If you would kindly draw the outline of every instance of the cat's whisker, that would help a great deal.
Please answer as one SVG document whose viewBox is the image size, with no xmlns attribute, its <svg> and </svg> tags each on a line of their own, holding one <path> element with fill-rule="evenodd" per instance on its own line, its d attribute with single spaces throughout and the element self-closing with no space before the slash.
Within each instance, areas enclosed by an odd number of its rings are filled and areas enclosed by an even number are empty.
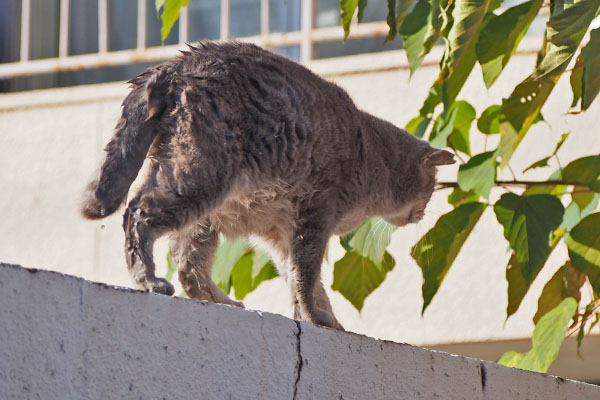
<svg viewBox="0 0 600 400">
<path fill-rule="evenodd" d="M 427 267 L 431 266 L 432 257 L 433 253 L 433 242 L 431 238 L 430 231 L 428 230 L 424 235 L 426 247 L 426 251 Z"/>
<path fill-rule="evenodd" d="M 425 213 L 428 214 L 432 214 L 438 216 L 444 215 L 446 213 L 441 213 L 436 211 L 428 210 L 426 208 Z"/>
</svg>

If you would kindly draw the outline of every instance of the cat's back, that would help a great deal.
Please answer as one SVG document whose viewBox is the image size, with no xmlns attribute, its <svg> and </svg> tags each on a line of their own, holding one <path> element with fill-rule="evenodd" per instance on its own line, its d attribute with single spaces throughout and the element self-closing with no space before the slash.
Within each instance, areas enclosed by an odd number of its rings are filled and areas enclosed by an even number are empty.
<svg viewBox="0 0 600 400">
<path fill-rule="evenodd" d="M 261 48 L 253 44 L 234 41 L 203 41 L 190 46 L 188 51 L 182 51 L 182 55 L 149 70 L 131 82 L 139 86 L 144 84 L 147 79 L 153 75 L 163 73 L 176 95 L 184 91 L 193 96 L 219 96 L 228 104 L 219 104 L 222 110 L 241 107 L 246 108 L 254 102 L 251 112 L 263 113 L 301 110 L 303 114 L 317 119 L 328 111 L 318 107 L 327 104 L 329 110 L 335 112 L 339 109 L 351 109 L 355 106 L 347 93 L 340 87 L 319 77 L 307 68 L 287 58 Z"/>
</svg>

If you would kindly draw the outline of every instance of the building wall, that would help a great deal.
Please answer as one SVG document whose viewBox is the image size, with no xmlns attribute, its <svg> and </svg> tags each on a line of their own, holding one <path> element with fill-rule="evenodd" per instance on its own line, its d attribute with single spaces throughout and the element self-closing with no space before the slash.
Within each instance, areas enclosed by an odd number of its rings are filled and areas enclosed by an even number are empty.
<svg viewBox="0 0 600 400">
<path fill-rule="evenodd" d="M 231 307 L 192 300 L 176 299 L 156 294 L 114 288 L 51 272 L 31 270 L 0 263 L 0 392 L 4 399 L 111 399 L 115 398 L 164 399 L 420 399 L 506 399 L 543 400 L 566 399 L 591 400 L 600 397 L 600 387 L 552 376 L 503 367 L 494 363 L 422 349 L 409 345 L 376 340 L 360 335 L 321 328 L 268 313 L 250 312 Z"/>
<path fill-rule="evenodd" d="M 109 139 L 120 112 L 120 103 L 128 90 L 124 82 L 22 93 L 0 95 L 0 180 L 3 193 L 0 197 L 0 261 L 51 269 L 110 284 L 131 287 L 123 255 L 123 236 L 120 213 L 98 222 L 85 221 L 78 215 L 78 202 L 84 186 L 101 160 L 103 146 Z M 445 200 L 449 190 L 435 193 L 425 219 L 417 225 L 404 227 L 395 233 L 389 248 L 398 263 L 382 285 L 367 299 L 361 315 L 337 292 L 329 291 L 336 314 L 347 330 L 378 338 L 430 346 L 450 343 L 529 338 L 533 328 L 532 318 L 537 308 L 537 299 L 545 283 L 566 258 L 566 251 L 559 249 L 549 258 L 551 266 L 540 274 L 516 314 L 505 323 L 506 293 L 505 268 L 509 257 L 507 243 L 491 209 L 487 210 L 461 252 L 432 303 L 422 317 L 421 272 L 409 255 L 410 248 L 435 222 L 440 215 L 450 210 Z M 417 113 L 436 74 L 441 49 L 437 48 L 410 80 L 404 53 L 392 52 L 314 61 L 308 67 L 345 88 L 360 107 L 403 127 Z M 599 153 L 600 101 L 582 116 L 565 115 L 571 100 L 568 79 L 561 79 L 543 113 L 547 122 L 534 126 L 517 151 L 512 166 L 518 175 L 530 162 L 550 154 L 561 134 L 569 130 L 574 132 L 559 152 L 563 165 L 579 156 Z M 478 112 L 508 96 L 515 83 L 528 75 L 535 59 L 533 50 L 518 54 L 491 90 L 487 93 L 477 69 L 458 99 L 469 99 Z M 245 299 L 246 307 L 291 316 L 288 292 L 282 279 L 265 282 Z M 154 249 L 160 275 L 165 273 L 166 241 L 160 241 Z M 440 180 L 453 180 L 458 165 L 441 168 Z M 324 265 L 322 277 L 327 289 L 332 284 L 332 265 Z M 478 153 L 484 146 L 482 136 L 472 131 L 472 148 Z M 334 238 L 328 260 L 335 261 L 341 257 L 342 251 Z M 586 369 L 600 371 L 600 359 L 583 361 Z M 529 179 L 545 179 L 553 170 L 533 171 Z M 495 201 L 502 192 L 493 191 L 491 201 Z M 487 148 L 491 148 L 497 138 L 490 138 Z M 535 48 L 537 41 L 524 47 Z"/>
</svg>

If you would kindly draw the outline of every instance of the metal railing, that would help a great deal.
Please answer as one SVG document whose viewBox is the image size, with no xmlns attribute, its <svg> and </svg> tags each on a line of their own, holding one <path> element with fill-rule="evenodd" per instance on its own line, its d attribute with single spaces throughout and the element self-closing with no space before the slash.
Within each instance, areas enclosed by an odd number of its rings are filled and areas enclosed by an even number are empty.
<svg viewBox="0 0 600 400">
<path fill-rule="evenodd" d="M 69 35 L 69 0 L 60 0 L 58 47 L 58 57 L 32 60 L 29 55 L 31 11 L 31 0 L 22 0 L 20 43 L 20 56 L 18 62 L 0 63 L 0 80 L 31 75 L 115 66 L 137 63 L 159 61 L 175 56 L 188 40 L 189 12 L 187 6 L 181 9 L 179 21 L 179 39 L 177 45 L 146 47 L 146 37 L 147 31 L 146 20 L 147 4 L 146 0 L 137 0 L 137 45 L 135 49 L 114 51 L 108 50 L 108 10 L 107 0 L 98 0 L 98 52 L 81 55 L 68 55 Z M 343 40 L 343 31 L 341 27 L 315 28 L 315 18 L 316 0 L 302 0 L 300 30 L 281 33 L 270 32 L 269 0 L 260 0 L 260 34 L 236 39 L 253 43 L 267 48 L 293 46 L 300 46 L 300 60 L 305 63 L 314 57 L 314 44 L 326 42 Z M 377 22 L 363 23 L 353 28 L 352 38 L 366 38 L 386 35 L 388 30 L 385 20 Z M 230 39 L 230 0 L 221 0 L 220 17 L 220 39 Z"/>
</svg>

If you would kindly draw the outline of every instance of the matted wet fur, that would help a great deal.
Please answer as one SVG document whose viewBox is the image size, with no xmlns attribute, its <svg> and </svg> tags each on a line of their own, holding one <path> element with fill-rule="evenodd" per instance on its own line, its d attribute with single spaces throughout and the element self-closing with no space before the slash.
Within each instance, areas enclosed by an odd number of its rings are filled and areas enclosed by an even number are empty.
<svg viewBox="0 0 600 400">
<path fill-rule="evenodd" d="M 173 294 L 173 285 L 155 276 L 152 250 L 154 241 L 165 233 L 171 237 L 170 246 L 179 269 L 179 278 L 188 297 L 238 306 L 211 281 L 211 269 L 219 232 L 228 237 L 245 236 L 269 251 L 281 275 L 289 284 L 295 318 L 326 326 L 342 329 L 334 315 L 320 279 L 320 269 L 329 236 L 352 231 L 369 217 L 379 216 L 398 226 L 419 221 L 434 189 L 436 166 L 454 163 L 452 153 L 431 148 L 428 144 L 391 124 L 358 109 L 344 90 L 320 78 L 299 64 L 250 44 L 234 42 L 202 42 L 175 59 L 149 69 L 131 81 L 132 90 L 123 102 L 121 118 L 106 149 L 106 157 L 97 177 L 88 186 L 81 214 L 90 219 L 103 218 L 116 211 L 124 201 L 145 159 L 149 158 L 150 172 L 140 190 L 131 198 L 124 214 L 125 250 L 128 268 L 136 287 L 169 295 Z"/>
</svg>

